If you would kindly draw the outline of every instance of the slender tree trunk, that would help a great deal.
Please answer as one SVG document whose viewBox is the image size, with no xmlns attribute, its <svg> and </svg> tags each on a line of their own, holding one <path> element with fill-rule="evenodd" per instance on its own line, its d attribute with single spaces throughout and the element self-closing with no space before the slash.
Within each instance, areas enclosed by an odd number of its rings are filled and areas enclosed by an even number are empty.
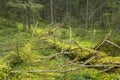
<svg viewBox="0 0 120 80">
<path fill-rule="evenodd" d="M 23 31 L 26 31 L 26 12 L 27 11 L 23 10 Z"/>
<path fill-rule="evenodd" d="M 68 0 L 66 0 L 66 12 L 69 12 L 69 7 L 68 4 L 69 6 Z"/>
<path fill-rule="evenodd" d="M 31 21 L 30 16 L 29 9 L 27 9 L 27 13 L 28 23 L 28 27 L 30 31 L 31 28 Z"/>
<path fill-rule="evenodd" d="M 54 20 L 53 9 L 53 0 L 51 0 L 51 24 L 53 24 Z"/>
<path fill-rule="evenodd" d="M 26 2 L 28 5 L 26 10 L 27 16 L 28 25 L 29 31 L 31 29 L 31 25 L 30 12 L 30 8 L 28 8 L 32 5 L 29 5 L 29 0 L 26 0 Z"/>
<path fill-rule="evenodd" d="M 1 8 L 2 10 L 1 2 L 3 1 L 0 1 L 0 13 L 1 13 Z M 1 15 L 1 14 L 0 14 L 0 15 Z"/>
<path fill-rule="evenodd" d="M 90 0 L 87 0 L 86 3 L 86 28 L 88 28 L 88 16 L 89 12 L 88 14 L 89 3 L 88 5 L 89 1 Z"/>
</svg>

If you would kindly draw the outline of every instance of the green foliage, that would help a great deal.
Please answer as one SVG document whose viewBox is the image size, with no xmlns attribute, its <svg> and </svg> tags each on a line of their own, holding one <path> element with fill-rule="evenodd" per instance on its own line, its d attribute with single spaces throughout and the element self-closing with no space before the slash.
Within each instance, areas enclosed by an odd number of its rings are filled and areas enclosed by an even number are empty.
<svg viewBox="0 0 120 80">
<path fill-rule="evenodd" d="M 15 50 L 10 51 L 1 58 L 0 59 L 0 78 L 1 80 L 5 78 L 6 76 L 8 79 L 15 80 L 37 80 L 41 79 L 50 80 L 66 80 L 64 79 L 71 80 L 90 80 L 88 79 L 95 80 L 109 80 L 114 79 L 112 80 L 117 80 L 119 79 L 119 75 L 118 72 L 120 71 L 113 73 L 98 73 L 101 71 L 96 69 L 84 68 L 80 67 L 80 69 L 74 71 L 62 73 L 57 73 L 52 72 L 44 73 L 30 73 L 27 71 L 32 70 L 57 70 L 59 67 L 62 71 L 78 67 L 74 65 L 68 65 L 64 67 L 63 65 L 70 61 L 70 58 L 68 57 L 73 57 L 79 60 L 84 58 L 88 55 L 93 55 L 95 53 L 91 54 L 89 52 L 89 51 L 84 50 L 82 51 L 81 49 L 84 47 L 88 46 L 89 49 L 90 41 L 91 41 L 90 38 L 91 38 L 93 34 L 93 30 L 91 29 L 86 30 L 78 28 L 72 28 L 72 34 L 73 32 L 72 39 L 78 42 L 82 48 L 80 49 L 74 43 L 70 49 L 69 44 L 66 43 L 69 42 L 69 29 L 59 28 L 59 30 L 55 32 L 55 38 L 51 35 L 50 35 L 48 30 L 44 30 L 40 28 L 38 28 L 35 34 L 32 34 L 32 32 L 21 32 L 20 30 L 11 28 L 7 28 L 7 29 L 0 30 L 0 41 L 4 42 L 8 41 L 8 43 L 10 43 L 14 44 Z M 105 53 L 101 52 L 97 53 L 99 54 L 96 59 L 91 61 L 90 64 L 94 64 L 108 62 L 119 62 L 119 57 L 110 57 Z M 58 56 L 51 60 L 46 59 L 46 56 L 50 56 L 55 54 L 56 53 L 61 51 L 62 47 L 62 43 L 63 41 L 67 42 L 64 44 L 64 50 L 72 52 L 80 52 L 80 54 L 71 54 L 71 56 Z M 97 29 L 97 34 L 95 38 L 94 44 L 96 44 L 103 39 L 108 32 L 107 30 L 105 31 L 103 31 L 99 29 L 98 31 Z M 13 70 L 20 70 L 20 73 L 11 73 L 9 72 Z M 113 34 L 111 37 L 112 37 L 112 40 L 114 40 L 116 36 L 118 40 L 118 35 Z M 43 35 L 44 33 L 44 36 L 38 38 L 38 34 L 39 36 Z M 84 31 L 85 31 L 84 36 L 81 36 Z M 19 49 L 17 50 L 16 48 L 18 44 Z M 94 50 L 88 49 L 92 52 L 93 51 L 94 53 Z M 63 33 L 61 32 L 65 32 L 65 34 L 63 37 Z M 12 47 L 10 46 L 12 45 L 8 46 L 6 47 Z M 5 45 L 4 48 L 6 49 Z M 78 35 L 79 33 L 80 35 L 80 36 Z M 79 31 L 80 29 L 80 33 Z"/>
<path fill-rule="evenodd" d="M 6 2 L 6 5 L 11 7 L 21 9 L 25 9 L 25 10 L 29 7 L 33 10 L 41 9 L 43 6 L 39 4 L 35 3 L 31 2 L 33 1 L 28 1 L 27 3 L 27 0 L 25 1 L 13 0 L 14 1 L 10 0 L 9 0 L 7 4 Z"/>
<path fill-rule="evenodd" d="M 54 19 L 57 23 L 61 22 L 63 23 L 64 28 L 57 26 L 57 31 L 53 29 L 53 26 L 50 27 L 50 31 L 47 25 L 49 21 L 50 15 L 50 0 L 1 0 L 0 3 L 0 80 L 116 80 L 120 79 L 120 69 L 116 68 L 107 73 L 101 73 L 102 68 L 86 68 L 78 66 L 78 62 L 82 63 L 82 62 L 86 61 L 96 54 L 96 51 L 92 50 L 95 46 L 105 38 L 108 33 L 108 28 L 114 30 L 109 38 L 113 42 L 119 45 L 120 44 L 119 40 L 120 40 L 119 29 L 120 19 L 119 21 L 120 13 L 119 8 L 120 1 L 116 0 L 107 0 L 103 1 L 99 0 L 95 1 L 96 0 L 89 0 L 88 19 L 88 26 L 93 26 L 93 28 L 87 29 L 84 28 L 86 20 L 86 0 L 53 0 L 53 11 Z M 90 61 L 87 65 L 91 64 L 95 65 L 100 64 L 114 65 L 115 63 L 119 63 L 120 60 L 119 53 L 120 50 L 114 46 L 106 43 L 100 47 L 102 50 L 98 51 L 96 58 Z M 70 31 L 68 27 L 69 25 L 72 29 L 72 40 L 76 41 L 81 47 L 71 42 L 70 44 Z M 59 70 L 55 72 L 29 72 L 33 70 Z M 65 52 L 69 52 L 64 55 L 60 55 L 56 56 L 51 59 L 48 59 L 52 56 L 62 51 L 63 48 Z M 25 27 L 26 28 L 32 24 L 32 29 L 25 32 L 20 31 Z M 95 36 L 93 40 L 93 29 L 97 27 Z M 75 59 L 75 65 L 71 64 L 71 60 Z M 78 68 L 77 70 L 69 71 L 69 69 L 73 69 Z M 65 71 L 68 70 L 68 72 L 58 72 L 61 71 Z M 35 26 L 36 22 L 39 24 Z M 17 69 L 18 72 L 14 73 Z M 44 21 L 44 23 L 38 21 Z M 103 28 L 104 29 L 100 29 L 100 27 Z"/>
<path fill-rule="evenodd" d="M 73 16 L 71 16 L 69 12 L 66 12 L 63 18 L 63 20 L 62 20 L 65 26 L 74 26 L 76 25 L 72 25 L 77 21 Z"/>
<path fill-rule="evenodd" d="M 0 79 L 3 80 L 5 76 L 9 76 L 7 74 L 7 70 L 8 66 L 4 63 L 3 62 L 1 66 L 0 64 Z"/>
<path fill-rule="evenodd" d="M 108 5 L 109 8 L 118 8 L 119 7 L 119 3 L 117 2 L 112 1 L 114 2 L 109 2 Z"/>
</svg>

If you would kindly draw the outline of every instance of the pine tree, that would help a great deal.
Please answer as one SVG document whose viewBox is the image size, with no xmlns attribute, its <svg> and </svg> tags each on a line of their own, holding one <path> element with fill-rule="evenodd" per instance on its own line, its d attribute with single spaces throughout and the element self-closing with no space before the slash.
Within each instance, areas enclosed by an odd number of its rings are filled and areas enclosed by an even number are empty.
<svg viewBox="0 0 120 80">
<path fill-rule="evenodd" d="M 20 0 L 22 1 L 18 0 L 10 0 L 7 2 L 7 6 L 11 9 L 11 8 L 15 10 L 16 12 L 20 13 L 23 17 L 22 22 L 23 20 L 23 29 L 25 32 L 26 28 L 26 24 L 27 24 L 29 29 L 31 29 L 31 24 L 32 20 L 34 22 L 33 20 L 35 19 L 35 15 L 39 10 L 43 8 L 43 6 L 41 4 L 35 3 L 35 0 Z"/>
</svg>

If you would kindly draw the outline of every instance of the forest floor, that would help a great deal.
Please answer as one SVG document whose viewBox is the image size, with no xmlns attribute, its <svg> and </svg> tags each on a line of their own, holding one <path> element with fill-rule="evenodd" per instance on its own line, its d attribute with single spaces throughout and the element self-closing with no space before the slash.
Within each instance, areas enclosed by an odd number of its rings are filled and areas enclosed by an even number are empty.
<svg viewBox="0 0 120 80">
<path fill-rule="evenodd" d="M 52 27 L 47 27 L 37 28 L 30 31 L 23 32 L 22 29 L 13 27 L 1 27 L 0 32 L 0 53 L 1 57 L 0 60 L 0 78 L 1 80 L 5 79 L 16 80 L 64 80 L 119 80 L 120 78 L 120 73 L 119 75 L 120 70 L 119 68 L 115 68 L 107 67 L 109 68 L 104 67 L 100 67 L 100 63 L 104 62 L 104 61 L 108 62 L 110 61 L 119 64 L 120 49 L 118 48 L 120 44 L 120 32 L 116 32 L 115 30 L 111 31 L 106 29 L 93 29 L 75 28 L 71 28 L 71 32 L 69 28 L 54 27 L 50 26 Z M 83 57 L 87 55 L 85 54 L 89 55 L 85 52 L 92 52 L 96 46 L 97 46 L 108 36 L 108 40 L 112 42 L 112 43 L 113 44 L 105 42 L 98 50 L 102 53 L 100 55 L 104 58 L 102 61 L 101 57 L 99 61 L 99 67 L 101 68 L 97 68 L 93 64 L 97 63 L 97 61 L 93 61 L 89 63 L 86 65 L 82 65 L 80 64 L 85 64 L 86 60 L 87 59 Z M 71 41 L 70 43 L 71 40 L 76 41 L 74 42 L 82 48 L 80 49 L 84 49 L 87 51 L 83 51 L 81 54 L 83 53 L 83 55 L 77 56 L 80 60 L 73 61 L 77 58 L 73 59 L 75 54 L 59 55 L 62 51 L 66 51 L 70 53 L 73 51 L 77 51 L 79 52 L 76 47 Z M 87 66 L 91 66 L 91 63 L 93 67 L 88 68 L 84 68 Z M 110 63 L 106 65 L 108 66 L 114 63 Z M 109 56 L 105 58 L 104 57 L 106 56 Z M 69 46 L 71 45 L 72 47 Z M 115 46 L 117 45 L 118 47 Z M 80 57 L 82 56 L 83 58 Z"/>
</svg>

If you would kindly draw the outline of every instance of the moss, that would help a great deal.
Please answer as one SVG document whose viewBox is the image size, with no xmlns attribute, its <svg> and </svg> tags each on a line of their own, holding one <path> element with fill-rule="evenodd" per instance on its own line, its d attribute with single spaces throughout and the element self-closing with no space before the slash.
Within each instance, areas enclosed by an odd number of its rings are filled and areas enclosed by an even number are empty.
<svg viewBox="0 0 120 80">
<path fill-rule="evenodd" d="M 26 42 L 20 46 L 19 51 L 19 56 L 18 53 L 15 51 L 11 51 L 10 54 L 8 54 L 4 56 L 0 59 L 0 80 L 3 80 L 5 76 L 9 76 L 9 79 L 14 80 L 43 80 L 41 79 L 48 80 L 61 80 L 65 79 L 70 80 L 85 80 L 89 79 L 96 80 L 108 80 L 112 79 L 117 80 L 119 79 L 119 74 L 116 74 L 120 71 L 118 68 L 116 72 L 117 73 L 100 73 L 100 70 L 98 70 L 94 68 L 86 68 L 78 67 L 81 69 L 77 69 L 79 70 L 63 73 L 56 73 L 52 72 L 44 73 L 31 73 L 27 71 L 32 70 L 55 70 L 59 69 L 62 70 L 66 70 L 74 68 L 78 68 L 77 67 L 76 65 L 71 65 L 68 63 L 71 59 L 75 59 L 79 61 L 85 61 L 89 59 L 93 56 L 96 55 L 96 51 L 95 51 L 91 49 L 84 49 L 83 46 L 86 46 L 91 44 L 88 42 L 81 42 L 82 47 L 80 48 L 76 45 L 75 44 L 69 45 L 69 43 L 64 43 L 64 46 L 62 42 L 62 41 L 59 40 L 55 38 L 55 39 L 49 35 L 47 33 L 46 36 L 45 36 L 38 38 L 38 35 L 36 34 L 35 33 L 34 38 L 30 38 L 31 35 L 29 34 L 21 34 L 17 33 L 16 36 L 19 34 L 19 36 L 25 37 L 25 39 L 27 38 Z M 120 61 L 120 58 L 118 57 L 114 57 L 110 56 L 104 52 L 98 52 L 96 58 L 91 61 L 90 60 L 90 64 L 95 64 L 108 63 L 113 64 L 115 61 L 116 63 Z M 46 59 L 46 56 L 54 54 L 61 51 L 62 50 L 62 46 L 66 52 L 69 52 L 67 56 L 67 57 L 63 55 L 61 56 L 57 56 L 55 59 L 51 60 L 45 59 L 40 57 L 45 57 Z M 10 73 L 11 70 L 19 70 L 22 72 L 20 73 Z M 40 31 L 37 32 L 41 32 L 41 36 L 42 34 L 42 32 Z M 19 37 L 18 40 L 20 40 Z M 15 39 L 14 39 L 15 41 L 17 40 Z M 8 64 L 9 61 L 9 66 Z M 68 37 L 67 35 L 66 37 Z M 18 37 L 14 37 L 16 38 Z M 65 42 L 67 42 L 66 40 Z M 70 58 L 68 58 L 69 56 Z M 38 50 L 35 50 L 36 49 Z M 65 65 L 67 66 L 64 66 Z"/>
<path fill-rule="evenodd" d="M 97 63 L 109 63 L 110 64 L 115 63 L 119 63 L 120 59 L 120 57 L 107 57 L 103 58 L 97 61 Z"/>
</svg>

